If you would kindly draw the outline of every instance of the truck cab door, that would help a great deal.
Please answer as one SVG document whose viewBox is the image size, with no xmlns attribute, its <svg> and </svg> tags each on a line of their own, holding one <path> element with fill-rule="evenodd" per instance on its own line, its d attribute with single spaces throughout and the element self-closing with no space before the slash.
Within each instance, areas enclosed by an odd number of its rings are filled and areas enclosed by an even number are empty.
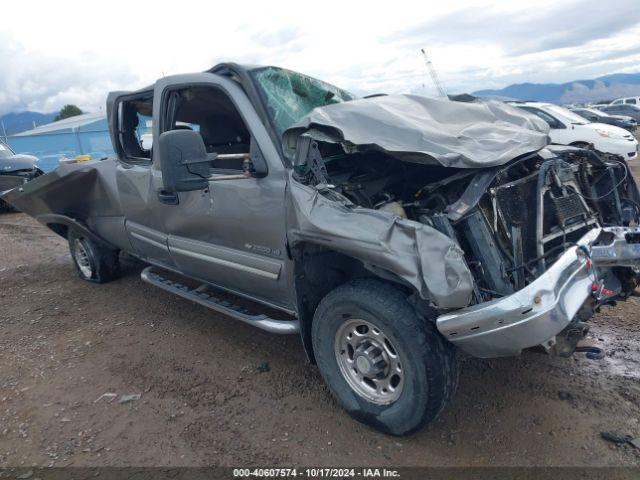
<svg viewBox="0 0 640 480">
<path fill-rule="evenodd" d="M 152 163 L 152 147 L 143 141 L 144 136 L 148 137 L 151 130 L 153 112 L 154 90 L 148 89 L 134 93 L 120 92 L 110 95 L 107 102 L 111 136 L 118 161 L 115 173 L 121 207 L 124 214 L 125 229 L 132 253 L 149 262 L 158 265 L 173 267 L 174 263 L 170 255 L 161 211 L 158 207 L 157 191 L 162 181 Z"/>
<path fill-rule="evenodd" d="M 170 257 L 177 270 L 187 275 L 233 292 L 288 311 L 295 310 L 291 284 L 292 261 L 287 257 L 285 213 L 286 172 L 283 163 L 266 130 L 246 95 L 235 82 L 219 75 L 205 73 L 167 77 L 156 83 L 154 99 L 154 141 L 152 169 L 156 178 L 161 178 L 160 159 L 163 143 L 156 140 L 165 132 L 181 129 L 198 131 L 208 155 L 219 156 L 208 165 L 208 176 L 204 186 L 197 190 L 176 192 L 174 201 L 163 202 L 161 197 L 154 197 Z M 243 176 L 243 159 L 248 156 L 265 165 L 267 171 L 260 178 Z M 156 183 L 155 188 L 162 189 L 162 185 Z"/>
</svg>

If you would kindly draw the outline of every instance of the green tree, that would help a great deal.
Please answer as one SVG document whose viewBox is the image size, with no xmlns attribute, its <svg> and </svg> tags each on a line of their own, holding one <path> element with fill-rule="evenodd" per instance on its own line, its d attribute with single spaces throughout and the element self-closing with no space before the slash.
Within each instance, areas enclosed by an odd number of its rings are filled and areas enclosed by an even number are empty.
<svg viewBox="0 0 640 480">
<path fill-rule="evenodd" d="M 55 117 L 54 121 L 56 121 L 83 114 L 84 112 L 80 108 L 75 105 L 67 104 L 60 111 Z"/>
</svg>

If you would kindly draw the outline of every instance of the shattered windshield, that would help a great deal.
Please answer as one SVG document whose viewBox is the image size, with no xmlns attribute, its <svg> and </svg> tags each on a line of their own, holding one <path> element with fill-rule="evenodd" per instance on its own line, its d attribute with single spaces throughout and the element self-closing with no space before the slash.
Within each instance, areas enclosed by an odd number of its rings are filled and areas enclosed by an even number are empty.
<svg viewBox="0 0 640 480">
<path fill-rule="evenodd" d="M 355 96 L 348 92 L 316 79 L 288 70 L 272 67 L 266 67 L 251 72 L 258 89 L 261 95 L 278 134 L 282 135 L 284 131 L 313 109 L 317 107 L 353 100 Z"/>
</svg>

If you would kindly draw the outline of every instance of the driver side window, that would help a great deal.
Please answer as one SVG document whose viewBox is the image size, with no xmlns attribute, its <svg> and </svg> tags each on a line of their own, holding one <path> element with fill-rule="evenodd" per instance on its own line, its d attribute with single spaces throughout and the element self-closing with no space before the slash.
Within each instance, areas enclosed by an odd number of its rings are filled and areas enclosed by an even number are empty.
<svg viewBox="0 0 640 480">
<path fill-rule="evenodd" d="M 182 129 L 190 129 L 200 133 L 208 153 L 215 153 L 221 156 L 211 162 L 212 171 L 243 171 L 243 156 L 250 153 L 251 145 L 251 135 L 237 109 L 226 93 L 217 88 L 208 86 L 192 86 L 175 90 L 168 96 L 167 112 L 168 121 L 163 131 Z"/>
</svg>

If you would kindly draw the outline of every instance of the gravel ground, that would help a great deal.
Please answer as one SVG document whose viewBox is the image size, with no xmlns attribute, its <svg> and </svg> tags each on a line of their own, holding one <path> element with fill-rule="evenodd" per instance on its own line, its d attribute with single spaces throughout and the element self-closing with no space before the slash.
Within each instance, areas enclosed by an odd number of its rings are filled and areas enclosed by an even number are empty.
<svg viewBox="0 0 640 480">
<path fill-rule="evenodd" d="M 54 466 L 303 465 L 580 465 L 640 465 L 640 451 L 629 445 L 619 446 L 601 439 L 601 431 L 615 430 L 640 437 L 639 299 L 633 298 L 614 309 L 607 307 L 594 319 L 590 341 L 608 351 L 603 361 L 588 360 L 581 354 L 564 360 L 530 352 L 516 358 L 492 360 L 463 359 L 460 387 L 454 402 L 435 423 L 409 438 L 392 438 L 373 431 L 348 417 L 330 397 L 316 368 L 307 364 L 299 339 L 268 334 L 151 287 L 139 280 L 140 265 L 128 265 L 122 279 L 101 286 L 82 282 L 74 272 L 65 242 L 23 214 L 2 214 L 0 222 L 0 466 Z M 141 398 L 121 404 L 122 395 L 140 394 Z"/>
</svg>

